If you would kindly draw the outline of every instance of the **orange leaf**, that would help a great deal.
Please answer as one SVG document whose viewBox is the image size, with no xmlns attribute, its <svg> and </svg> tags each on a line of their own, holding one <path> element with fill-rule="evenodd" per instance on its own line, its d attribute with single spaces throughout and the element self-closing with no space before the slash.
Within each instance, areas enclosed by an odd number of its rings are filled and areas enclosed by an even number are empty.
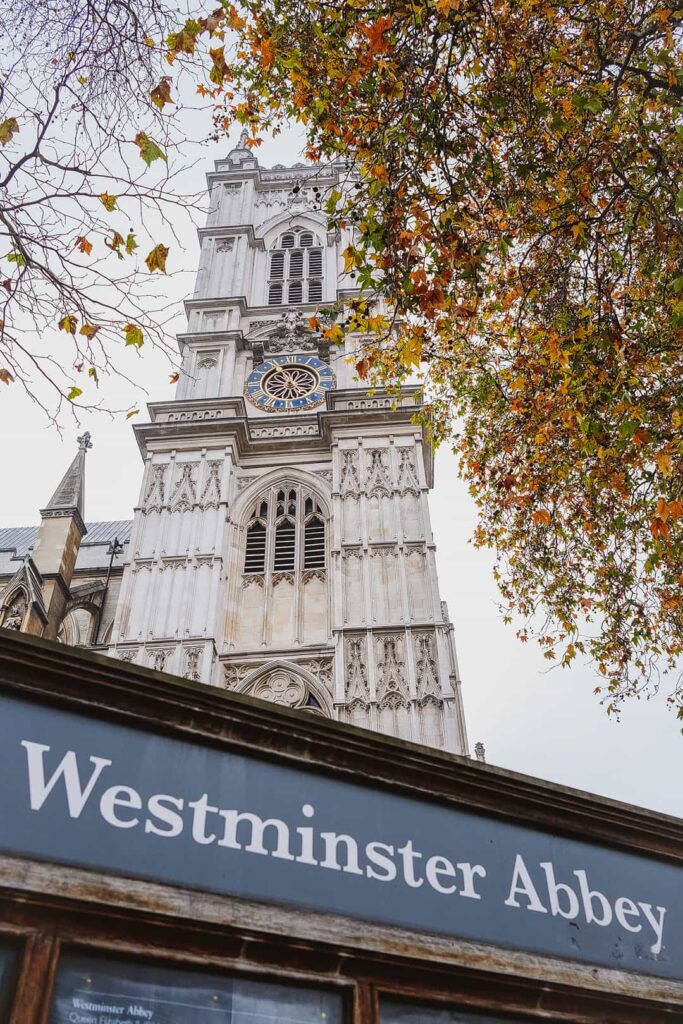
<svg viewBox="0 0 683 1024">
<path fill-rule="evenodd" d="M 88 255 L 91 253 L 93 246 L 86 237 L 82 236 L 77 236 L 75 243 L 76 247 L 82 252 Z"/>
<path fill-rule="evenodd" d="M 551 520 L 551 515 L 547 509 L 540 509 L 533 513 L 532 517 L 532 521 L 537 524 L 548 525 Z"/>
<path fill-rule="evenodd" d="M 179 380 L 180 377 L 179 372 L 175 372 L 169 375 L 169 383 L 172 384 L 177 384 Z"/>
</svg>

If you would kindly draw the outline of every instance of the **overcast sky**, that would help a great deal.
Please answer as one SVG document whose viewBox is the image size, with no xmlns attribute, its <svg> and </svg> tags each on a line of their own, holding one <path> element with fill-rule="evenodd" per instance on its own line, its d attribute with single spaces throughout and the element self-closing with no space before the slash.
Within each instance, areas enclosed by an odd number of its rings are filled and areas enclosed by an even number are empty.
<svg viewBox="0 0 683 1024">
<path fill-rule="evenodd" d="M 483 741 L 489 763 L 683 817 L 683 739 L 675 715 L 667 709 L 664 692 L 651 701 L 636 701 L 626 706 L 619 721 L 609 719 L 592 691 L 599 681 L 590 666 L 551 670 L 534 644 L 520 645 L 513 627 L 504 625 L 497 610 L 491 556 L 468 543 L 475 523 L 474 503 L 457 477 L 454 457 L 444 449 L 436 457 L 436 481 L 431 502 L 442 597 L 446 600 L 455 629 L 470 745 Z M 0 385 L 0 527 L 38 524 L 38 509 L 44 506 L 74 454 L 76 435 L 86 428 L 92 431 L 94 446 L 88 457 L 86 488 L 86 519 L 129 519 L 138 497 L 142 465 L 130 424 L 120 416 L 89 415 L 78 426 L 65 417 L 61 436 L 17 387 Z M 168 278 L 168 296 L 178 306 L 178 329 L 182 329 L 182 301 L 190 293 L 199 250 L 189 219 L 176 225 L 186 250 L 173 247 L 168 264 L 180 272 Z M 169 366 L 161 355 L 144 349 L 141 358 L 129 349 L 125 353 L 127 368 L 149 395 L 139 394 L 143 421 L 145 399 L 171 400 L 174 390 L 168 383 Z M 300 160 L 295 134 L 263 146 L 258 155 L 263 166 Z M 202 189 L 204 172 L 229 148 L 224 144 L 205 146 L 206 163 L 191 174 L 187 190 Z M 111 406 L 128 407 L 134 394 L 119 382 L 102 382 L 102 398 Z"/>
</svg>

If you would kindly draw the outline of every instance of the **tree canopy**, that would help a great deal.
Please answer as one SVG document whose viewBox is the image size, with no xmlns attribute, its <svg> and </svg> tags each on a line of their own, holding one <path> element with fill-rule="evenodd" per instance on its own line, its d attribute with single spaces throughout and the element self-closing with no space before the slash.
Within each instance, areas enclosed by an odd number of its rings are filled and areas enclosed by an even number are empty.
<svg viewBox="0 0 683 1024">
<path fill-rule="evenodd" d="M 327 333 L 354 332 L 360 339 L 357 372 L 373 384 L 394 388 L 415 372 L 425 380 L 425 421 L 435 440 L 453 443 L 481 514 L 475 542 L 496 549 L 498 579 L 508 614 L 520 613 L 529 624 L 520 630 L 522 640 L 535 633 L 549 659 L 566 665 L 585 653 L 597 663 L 610 711 L 626 696 L 657 685 L 660 669 L 674 669 L 683 651 L 683 177 L 683 71 L 680 5 L 663 0 L 246 0 L 237 7 L 226 1 L 210 18 L 190 20 L 167 40 L 172 61 L 206 46 L 217 128 L 239 120 L 257 134 L 293 118 L 306 126 L 311 160 L 344 158 L 352 169 L 347 186 L 326 197 L 331 222 L 356 225 L 355 240 L 344 256 L 360 290 L 334 324 L 322 313 L 313 320 Z"/>
</svg>

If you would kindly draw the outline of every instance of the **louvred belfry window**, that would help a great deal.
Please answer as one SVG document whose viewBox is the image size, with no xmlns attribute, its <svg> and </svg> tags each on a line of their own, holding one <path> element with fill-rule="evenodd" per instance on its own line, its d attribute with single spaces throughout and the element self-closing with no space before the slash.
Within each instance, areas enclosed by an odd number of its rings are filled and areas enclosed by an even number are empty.
<svg viewBox="0 0 683 1024">
<path fill-rule="evenodd" d="M 323 300 L 323 250 L 313 233 L 297 226 L 280 235 L 269 255 L 268 278 L 268 305 L 315 303 Z"/>
<path fill-rule="evenodd" d="M 325 515 L 316 496 L 300 485 L 291 486 L 272 488 L 255 502 L 247 525 L 244 560 L 244 574 L 261 574 L 271 572 L 298 572 L 310 569 L 326 569 L 326 524 Z"/>
</svg>

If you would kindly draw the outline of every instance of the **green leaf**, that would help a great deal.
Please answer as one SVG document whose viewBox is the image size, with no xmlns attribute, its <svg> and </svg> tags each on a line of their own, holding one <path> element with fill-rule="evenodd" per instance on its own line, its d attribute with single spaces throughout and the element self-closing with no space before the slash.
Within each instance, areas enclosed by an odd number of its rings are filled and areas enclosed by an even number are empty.
<svg viewBox="0 0 683 1024">
<path fill-rule="evenodd" d="M 130 411 L 129 411 L 126 416 L 126 420 L 127 420 L 139 414 L 140 409 L 135 409 Z"/>
<path fill-rule="evenodd" d="M 676 199 L 676 210 L 678 211 L 683 210 L 683 188 L 679 190 Z"/>
<path fill-rule="evenodd" d="M 73 401 L 82 395 L 82 390 L 74 385 L 69 391 L 66 396 L 68 401 Z"/>
<path fill-rule="evenodd" d="M 26 264 L 26 259 L 21 253 L 15 252 L 10 252 L 6 257 L 9 263 L 16 263 L 19 268 L 23 268 Z"/>
<path fill-rule="evenodd" d="M 129 323 L 122 329 L 125 337 L 125 345 L 140 348 L 144 343 L 143 331 L 139 326 Z"/>
<path fill-rule="evenodd" d="M 138 132 L 134 140 L 140 151 L 140 155 L 148 167 L 157 159 L 167 160 L 166 155 L 159 145 L 144 132 Z"/>
<path fill-rule="evenodd" d="M 126 238 L 125 243 L 125 249 L 126 253 L 130 255 L 138 246 L 133 233 L 129 232 Z"/>
</svg>

